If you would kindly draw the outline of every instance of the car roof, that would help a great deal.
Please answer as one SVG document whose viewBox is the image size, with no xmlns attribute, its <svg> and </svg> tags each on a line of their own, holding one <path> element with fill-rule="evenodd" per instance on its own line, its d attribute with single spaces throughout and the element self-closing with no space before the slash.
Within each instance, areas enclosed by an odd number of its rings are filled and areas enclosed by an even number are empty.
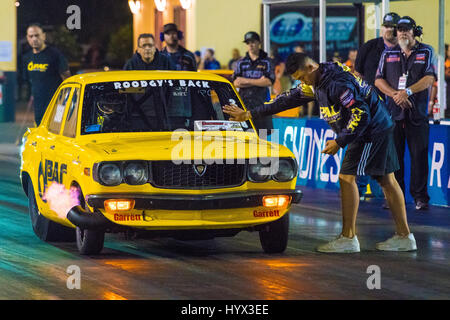
<svg viewBox="0 0 450 320">
<path fill-rule="evenodd" d="M 102 72 L 95 72 L 76 75 L 70 77 L 64 80 L 63 84 L 76 82 L 82 84 L 87 84 L 103 82 L 121 81 L 144 80 L 167 80 L 171 79 L 198 80 L 228 82 L 224 77 L 207 72 L 176 71 L 104 71 Z"/>
</svg>

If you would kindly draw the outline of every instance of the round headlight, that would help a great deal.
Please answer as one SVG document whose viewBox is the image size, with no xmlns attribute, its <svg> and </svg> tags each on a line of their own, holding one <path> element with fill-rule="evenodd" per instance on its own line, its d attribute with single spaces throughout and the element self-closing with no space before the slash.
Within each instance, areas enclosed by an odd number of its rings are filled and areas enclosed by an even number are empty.
<svg viewBox="0 0 450 320">
<path fill-rule="evenodd" d="M 140 162 L 131 162 L 126 165 L 124 171 L 124 176 L 125 182 L 131 185 L 139 185 L 144 184 L 148 181 L 147 169 L 144 163 Z"/>
<path fill-rule="evenodd" d="M 248 173 L 248 177 L 250 181 L 255 182 L 263 182 L 267 181 L 270 177 L 270 165 L 264 165 L 259 163 L 257 164 L 250 164 L 249 166 Z"/>
<path fill-rule="evenodd" d="M 112 163 L 108 163 L 101 165 L 101 166 L 99 170 L 99 177 L 102 183 L 108 186 L 119 185 L 122 181 L 122 176 L 121 171 L 119 165 Z"/>
<path fill-rule="evenodd" d="M 278 170 L 273 176 L 274 180 L 281 182 L 284 182 L 292 180 L 295 176 L 296 175 L 295 168 L 293 161 L 286 159 L 280 159 L 278 163 Z"/>
</svg>

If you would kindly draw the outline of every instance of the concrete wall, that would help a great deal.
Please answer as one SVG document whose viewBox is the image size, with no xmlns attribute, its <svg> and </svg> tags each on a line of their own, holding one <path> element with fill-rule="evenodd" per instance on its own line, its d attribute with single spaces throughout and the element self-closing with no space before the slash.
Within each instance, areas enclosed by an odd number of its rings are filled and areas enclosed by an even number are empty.
<svg viewBox="0 0 450 320">
<path fill-rule="evenodd" d="M 223 66 L 227 66 L 233 48 L 238 48 L 243 56 L 246 51 L 246 47 L 243 42 L 244 34 L 249 31 L 255 31 L 261 34 L 261 29 L 262 9 L 261 0 L 194 0 L 193 8 L 188 12 L 187 21 L 188 30 L 187 47 L 193 50 L 200 50 L 203 48 L 212 48 L 215 50 L 217 59 Z"/>
</svg>

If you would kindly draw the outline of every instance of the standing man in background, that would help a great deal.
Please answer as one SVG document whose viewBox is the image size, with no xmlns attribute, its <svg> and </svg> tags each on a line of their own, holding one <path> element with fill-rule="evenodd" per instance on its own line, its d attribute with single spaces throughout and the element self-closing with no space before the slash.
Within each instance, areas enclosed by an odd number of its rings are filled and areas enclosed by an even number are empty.
<svg viewBox="0 0 450 320">
<path fill-rule="evenodd" d="M 383 19 L 381 30 L 381 37 L 370 40 L 361 46 L 357 53 L 354 68 L 355 73 L 364 79 L 369 84 L 375 88 L 380 96 L 384 98 L 384 94 L 374 85 L 376 73 L 381 56 L 384 50 L 393 48 L 397 43 L 396 29 L 398 21 L 400 17 L 396 12 L 386 13 Z M 361 199 L 365 198 L 364 193 L 368 184 L 370 184 L 372 194 L 376 197 L 382 197 L 381 189 L 375 181 L 371 180 L 369 176 L 358 176 L 357 181 Z M 388 205 L 386 201 L 383 205 L 383 209 L 388 209 Z"/>
<path fill-rule="evenodd" d="M 179 41 L 183 39 L 183 32 L 177 29 L 177 25 L 173 23 L 170 23 L 163 26 L 163 31 L 160 35 L 161 42 L 166 41 L 166 47 L 160 52 L 169 58 L 175 66 L 176 70 L 187 71 L 197 71 L 197 65 L 196 60 L 194 54 L 183 47 L 179 45 Z"/>
<path fill-rule="evenodd" d="M 275 76 L 273 62 L 261 48 L 260 36 L 256 32 L 250 31 L 245 34 L 244 41 L 247 45 L 248 51 L 245 56 L 237 62 L 232 79 L 235 87 L 239 89 L 239 93 L 246 107 L 251 110 L 264 104 L 268 100 L 268 91 L 275 81 Z M 273 129 L 272 120 L 272 116 L 267 116 L 253 121 L 257 130 L 264 129 L 269 130 Z"/>
<path fill-rule="evenodd" d="M 31 84 L 31 92 L 33 97 L 35 118 L 36 125 L 39 126 L 49 103 L 58 87 L 64 79 L 70 77 L 70 73 L 67 61 L 60 51 L 53 47 L 49 46 L 45 43 L 46 35 L 39 24 L 35 23 L 30 25 L 27 29 L 27 40 L 32 49 L 24 55 L 23 60 L 24 79 L 28 80 Z"/>
<path fill-rule="evenodd" d="M 381 37 L 370 40 L 363 44 L 358 51 L 355 63 L 355 70 L 359 76 L 360 76 L 368 83 L 374 86 L 376 73 L 381 56 L 385 49 L 390 49 L 397 45 L 397 41 L 396 30 L 398 21 L 401 17 L 396 13 L 392 12 L 386 14 L 383 19 L 381 30 Z M 376 88 L 379 94 L 383 96 L 382 92 L 377 88 Z"/>
<path fill-rule="evenodd" d="M 124 70 L 174 70 L 175 67 L 166 55 L 162 55 L 156 47 L 154 38 L 152 34 L 145 33 L 140 35 L 139 36 L 137 42 L 138 47 L 135 53 L 132 58 L 127 61 L 124 67 Z"/>
<path fill-rule="evenodd" d="M 428 210 L 428 203 L 430 198 L 427 191 L 428 175 L 428 154 L 429 132 L 428 111 L 429 89 L 437 79 L 437 71 L 436 60 L 432 46 L 418 42 L 415 38 L 422 36 L 422 28 L 416 24 L 412 18 L 405 16 L 398 21 L 398 45 L 391 49 L 384 52 L 381 58 L 377 72 L 375 84 L 387 97 L 387 107 L 396 123 L 394 134 L 395 144 L 400 164 L 400 170 L 396 171 L 395 176 L 403 191 L 405 191 L 404 174 L 404 165 L 405 141 L 407 142 L 411 158 L 411 169 L 410 192 L 415 201 L 416 210 Z"/>
</svg>

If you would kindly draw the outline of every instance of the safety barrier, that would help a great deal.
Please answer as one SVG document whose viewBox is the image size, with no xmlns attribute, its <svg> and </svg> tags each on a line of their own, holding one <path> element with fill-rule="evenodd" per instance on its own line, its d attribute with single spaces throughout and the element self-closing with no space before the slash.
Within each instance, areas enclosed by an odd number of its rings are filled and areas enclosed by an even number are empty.
<svg viewBox="0 0 450 320">
<path fill-rule="evenodd" d="M 299 166 L 297 185 L 323 189 L 339 189 L 338 176 L 345 150 L 341 150 L 334 156 L 325 155 L 321 153 L 325 146 L 326 141 L 335 139 L 336 135 L 323 120 L 316 118 L 309 119 L 301 118 L 291 118 L 273 117 L 274 129 L 279 129 L 279 143 L 289 148 L 296 156 Z M 430 204 L 448 206 L 450 205 L 450 163 L 448 156 L 450 149 L 450 126 L 444 122 L 439 125 L 430 124 L 430 139 L 428 155 L 429 159 L 429 169 L 428 190 L 430 197 Z M 409 192 L 410 157 L 407 149 L 405 155 L 405 171 L 406 199 L 409 203 L 413 200 Z"/>
</svg>

